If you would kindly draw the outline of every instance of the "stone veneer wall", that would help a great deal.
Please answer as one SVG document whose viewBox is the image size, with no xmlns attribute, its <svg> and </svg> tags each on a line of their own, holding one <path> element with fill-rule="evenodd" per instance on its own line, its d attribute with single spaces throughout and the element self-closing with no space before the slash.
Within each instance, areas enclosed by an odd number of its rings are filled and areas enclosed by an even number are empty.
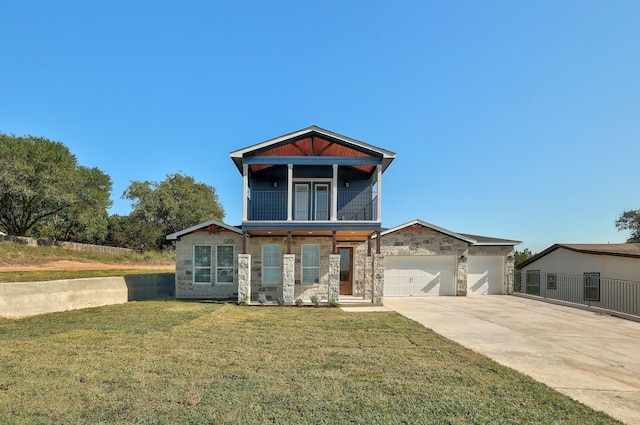
<svg viewBox="0 0 640 425">
<path fill-rule="evenodd" d="M 238 283 L 237 260 L 238 254 L 242 253 L 242 235 L 229 231 L 210 232 L 206 231 L 198 231 L 183 236 L 176 243 L 176 263 L 175 294 L 176 298 L 189 299 L 218 298 L 236 298 L 238 294 Z M 219 284 L 215 282 L 215 267 L 212 271 L 212 284 L 193 284 L 193 253 L 195 245 L 234 245 L 234 284 Z M 214 252 L 213 265 L 215 266 L 215 250 Z"/>
<path fill-rule="evenodd" d="M 307 301 L 311 296 L 316 295 L 322 300 L 328 300 L 329 268 L 329 257 L 331 253 L 332 241 L 331 237 L 317 237 L 313 236 L 303 237 L 292 237 L 291 246 L 291 253 L 295 255 L 294 268 L 294 299 L 301 298 Z M 287 240 L 286 236 L 265 237 L 261 236 L 255 236 L 248 239 L 247 251 L 252 257 L 251 273 L 252 277 L 251 287 L 252 291 L 251 300 L 256 301 L 260 294 L 264 294 L 267 300 L 274 301 L 283 297 L 283 288 L 282 283 L 275 285 L 268 285 L 262 284 L 262 245 L 267 244 L 277 244 L 281 246 L 281 253 L 283 257 L 287 252 Z M 320 244 L 320 274 L 319 283 L 301 285 L 301 253 L 303 244 Z"/>
</svg>

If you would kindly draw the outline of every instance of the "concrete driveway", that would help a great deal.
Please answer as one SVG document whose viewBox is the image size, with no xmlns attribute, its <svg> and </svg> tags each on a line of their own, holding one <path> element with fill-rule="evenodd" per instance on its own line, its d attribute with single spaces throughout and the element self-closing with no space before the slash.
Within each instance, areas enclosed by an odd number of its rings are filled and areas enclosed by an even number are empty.
<svg viewBox="0 0 640 425">
<path fill-rule="evenodd" d="M 640 323 L 586 311 L 513 296 L 479 296 L 467 297 L 384 298 L 384 306 L 422 324 L 426 327 L 475 351 L 486 355 L 499 363 L 521 372 L 597 410 L 601 410 L 628 424 L 640 424 Z"/>
</svg>

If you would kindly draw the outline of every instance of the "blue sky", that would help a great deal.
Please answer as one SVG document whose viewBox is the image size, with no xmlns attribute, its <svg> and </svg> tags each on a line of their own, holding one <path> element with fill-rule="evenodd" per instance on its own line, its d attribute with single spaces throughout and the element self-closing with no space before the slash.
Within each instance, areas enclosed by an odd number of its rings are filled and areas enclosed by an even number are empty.
<svg viewBox="0 0 640 425">
<path fill-rule="evenodd" d="M 623 210 L 640 208 L 638 174 L 640 151 L 640 1 L 342 1 L 50 1 L 9 0 L 0 4 L 0 132 L 40 136 L 65 143 L 82 165 L 99 168 L 113 178 L 112 213 L 129 214 L 130 202 L 119 198 L 131 180 L 162 181 L 167 174 L 181 172 L 216 188 L 230 225 L 241 222 L 241 177 L 228 157 L 231 151 L 314 124 L 396 152 L 398 157 L 383 177 L 383 226 L 390 227 L 418 218 L 453 231 L 522 240 L 520 247 L 539 251 L 556 242 L 624 242 L 628 234 L 617 231 L 613 223 Z"/>
</svg>

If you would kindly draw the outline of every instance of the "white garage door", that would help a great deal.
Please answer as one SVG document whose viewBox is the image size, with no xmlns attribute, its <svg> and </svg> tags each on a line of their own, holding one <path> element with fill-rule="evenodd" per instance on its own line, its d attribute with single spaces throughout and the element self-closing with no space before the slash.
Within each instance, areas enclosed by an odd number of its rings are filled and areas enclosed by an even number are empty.
<svg viewBox="0 0 640 425">
<path fill-rule="evenodd" d="M 403 296 L 424 296 L 455 295 L 455 256 L 385 256 L 384 297 Z"/>
<path fill-rule="evenodd" d="M 502 256 L 468 256 L 467 295 L 492 295 L 503 294 L 503 286 L 504 272 L 503 263 L 504 261 Z"/>
</svg>

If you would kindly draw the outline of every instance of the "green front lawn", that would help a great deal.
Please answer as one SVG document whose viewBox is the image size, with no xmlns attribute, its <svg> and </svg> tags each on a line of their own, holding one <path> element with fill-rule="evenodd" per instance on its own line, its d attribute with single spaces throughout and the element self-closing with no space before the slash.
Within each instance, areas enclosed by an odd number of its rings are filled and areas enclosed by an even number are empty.
<svg viewBox="0 0 640 425">
<path fill-rule="evenodd" d="M 217 423 L 401 424 L 534 423 L 601 424 L 620 423 L 605 415 L 598 413 L 518 373 L 454 343 L 395 313 L 346 313 L 338 309 L 319 308 L 243 307 L 227 304 L 166 301 L 150 301 L 46 315 L 14 321 L 0 319 L 0 423 L 25 424 L 50 423 L 146 423 Z"/>
</svg>

